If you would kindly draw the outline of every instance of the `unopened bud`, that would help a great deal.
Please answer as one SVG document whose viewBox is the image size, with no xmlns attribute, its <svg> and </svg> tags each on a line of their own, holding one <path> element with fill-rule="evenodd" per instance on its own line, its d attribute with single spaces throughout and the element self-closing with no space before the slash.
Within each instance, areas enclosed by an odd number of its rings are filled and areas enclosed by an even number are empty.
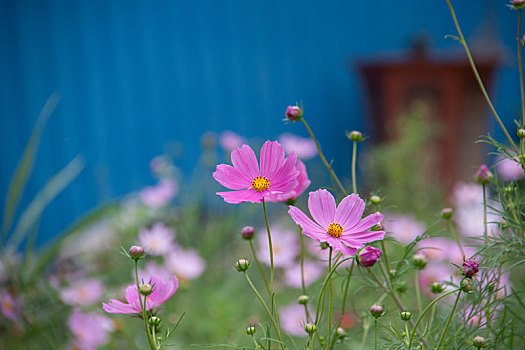
<svg viewBox="0 0 525 350">
<path fill-rule="evenodd" d="M 255 233 L 255 229 L 254 228 L 250 226 L 246 226 L 241 230 L 241 234 L 244 239 L 247 240 L 248 240 L 252 239 Z"/>
<path fill-rule="evenodd" d="M 309 334 L 313 334 L 316 330 L 316 325 L 311 323 L 307 323 L 306 325 L 305 323 L 304 330 Z"/>
<path fill-rule="evenodd" d="M 493 177 L 493 175 L 489 169 L 485 164 L 481 164 L 476 171 L 475 176 L 476 181 L 481 184 L 489 184 Z"/>
<path fill-rule="evenodd" d="M 255 325 L 250 325 L 246 326 L 246 334 L 249 335 L 254 335 L 256 333 L 256 329 Z"/>
<path fill-rule="evenodd" d="M 142 284 L 140 287 L 140 292 L 141 294 L 146 296 L 150 295 L 153 291 L 153 287 L 149 284 Z"/>
<path fill-rule="evenodd" d="M 451 218 L 453 214 L 453 209 L 451 208 L 444 208 L 441 212 L 442 217 L 447 220 Z"/>
<path fill-rule="evenodd" d="M 336 333 L 337 337 L 342 338 L 344 338 L 346 336 L 346 332 L 344 328 L 340 327 L 338 327 L 336 331 Z"/>
<path fill-rule="evenodd" d="M 469 278 L 464 278 L 461 282 L 460 284 L 461 290 L 468 293 L 472 291 L 473 287 L 472 286 L 472 280 Z"/>
<path fill-rule="evenodd" d="M 512 0 L 511 3 L 513 8 L 516 9 L 522 9 L 525 5 L 525 0 Z"/>
<path fill-rule="evenodd" d="M 475 275 L 475 274 L 479 272 L 479 264 L 476 262 L 472 260 L 467 260 L 463 262 L 462 269 L 463 274 L 467 277 L 471 277 Z"/>
<path fill-rule="evenodd" d="M 306 295 L 300 295 L 297 300 L 299 304 L 304 305 L 306 305 L 309 301 L 309 297 Z"/>
<path fill-rule="evenodd" d="M 148 323 L 154 326 L 158 326 L 159 325 L 161 321 L 160 318 L 156 317 L 157 316 L 153 316 L 149 319 Z"/>
<path fill-rule="evenodd" d="M 129 254 L 131 258 L 137 260 L 142 258 L 144 254 L 144 249 L 140 246 L 133 245 L 129 250 Z"/>
<path fill-rule="evenodd" d="M 370 311 L 371 315 L 375 318 L 378 318 L 382 316 L 384 312 L 383 306 L 375 304 L 370 307 Z"/>
<path fill-rule="evenodd" d="M 367 268 L 370 267 L 374 266 L 375 264 L 379 259 L 382 252 L 380 249 L 370 246 L 366 246 L 358 252 L 357 256 L 357 260 L 360 265 Z"/>
<path fill-rule="evenodd" d="M 235 262 L 234 267 L 237 271 L 242 272 L 247 271 L 250 266 L 250 262 L 246 259 L 239 259 L 239 260 Z"/>
<path fill-rule="evenodd" d="M 519 130 L 518 128 L 517 134 L 519 138 L 525 138 L 525 129 L 520 128 Z"/>
<path fill-rule="evenodd" d="M 328 248 L 331 246 L 326 242 L 321 242 L 321 246 L 320 244 L 321 249 L 323 249 L 323 250 Z"/>
<path fill-rule="evenodd" d="M 286 111 L 285 114 L 287 119 L 291 121 L 296 121 L 301 119 L 303 114 L 303 111 L 300 107 L 296 106 L 288 106 Z"/>
<path fill-rule="evenodd" d="M 375 205 L 377 205 L 381 203 L 382 202 L 382 198 L 376 195 L 372 195 L 370 198 L 371 203 Z"/>
<path fill-rule="evenodd" d="M 486 344 L 487 340 L 483 337 L 481 336 L 477 336 L 475 337 L 474 337 L 472 341 L 473 341 L 473 345 L 479 349 L 484 348 Z"/>
<path fill-rule="evenodd" d="M 444 288 L 443 284 L 438 282 L 434 282 L 430 287 L 431 292 L 435 294 L 438 294 L 444 291 L 445 288 Z"/>
<path fill-rule="evenodd" d="M 514 189 L 515 188 L 511 185 L 509 185 L 505 187 L 504 188 L 505 193 L 509 194 L 513 193 Z"/>
<path fill-rule="evenodd" d="M 411 312 L 405 311 L 401 312 L 400 311 L 400 316 L 401 320 L 405 321 L 409 321 L 410 320 L 412 316 Z"/>
<path fill-rule="evenodd" d="M 162 342 L 163 339 L 162 336 L 158 335 L 156 338 L 156 339 L 158 342 Z"/>
<path fill-rule="evenodd" d="M 351 141 L 355 142 L 359 142 L 363 140 L 363 136 L 361 132 L 357 131 L 353 130 L 355 131 L 348 132 L 350 133 L 347 132 L 347 136 Z"/>
<path fill-rule="evenodd" d="M 428 261 L 425 255 L 420 253 L 416 254 L 415 254 L 412 259 L 413 265 L 419 270 L 424 269 L 428 263 Z"/>
</svg>

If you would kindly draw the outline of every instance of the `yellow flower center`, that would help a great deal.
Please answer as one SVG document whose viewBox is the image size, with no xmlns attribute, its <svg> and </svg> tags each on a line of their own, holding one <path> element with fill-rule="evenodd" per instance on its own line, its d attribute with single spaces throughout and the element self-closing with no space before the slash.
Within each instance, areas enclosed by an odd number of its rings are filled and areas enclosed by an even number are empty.
<svg viewBox="0 0 525 350">
<path fill-rule="evenodd" d="M 332 223 L 328 226 L 327 233 L 331 236 L 335 238 L 340 238 L 342 234 L 343 230 L 343 228 L 341 224 L 333 222 L 335 223 Z"/>
<path fill-rule="evenodd" d="M 268 189 L 270 185 L 270 182 L 266 177 L 262 176 L 256 176 L 252 182 L 252 188 L 256 191 L 261 192 Z"/>
</svg>

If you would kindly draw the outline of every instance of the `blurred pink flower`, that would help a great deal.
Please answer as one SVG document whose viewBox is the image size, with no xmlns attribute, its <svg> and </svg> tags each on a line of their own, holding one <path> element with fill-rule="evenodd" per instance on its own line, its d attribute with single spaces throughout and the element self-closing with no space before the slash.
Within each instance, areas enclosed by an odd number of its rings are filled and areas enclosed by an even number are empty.
<svg viewBox="0 0 525 350">
<path fill-rule="evenodd" d="M 324 271 L 324 267 L 321 263 L 308 260 L 304 260 L 304 277 L 305 287 L 307 287 L 311 284 L 316 281 L 320 278 Z M 286 285 L 297 288 L 302 288 L 301 267 L 300 261 L 286 268 L 285 273 L 285 278 L 284 280 Z"/>
<path fill-rule="evenodd" d="M 310 213 L 316 222 L 313 221 L 298 208 L 291 206 L 289 212 L 292 218 L 302 229 L 302 233 L 312 238 L 321 242 L 327 242 L 330 246 L 346 255 L 355 255 L 358 249 L 362 248 L 364 244 L 384 238 L 384 231 L 366 231 L 370 228 L 376 225 L 383 219 L 383 215 L 377 212 L 361 219 L 364 212 L 365 206 L 364 201 L 360 198 L 358 194 L 352 194 L 344 198 L 337 207 L 333 196 L 326 190 L 322 189 L 314 192 L 310 192 L 308 204 Z"/>
<path fill-rule="evenodd" d="M 422 223 L 416 220 L 413 216 L 404 214 L 390 214 L 389 218 L 385 224 L 387 232 L 390 232 L 394 238 L 398 240 L 400 243 L 407 244 L 411 242 L 419 235 L 420 235 L 426 231 L 426 226 Z"/>
<path fill-rule="evenodd" d="M 0 293 L 0 309 L 5 318 L 13 321 L 17 320 L 21 317 L 22 311 L 22 302 L 19 298 L 12 296 L 9 292 L 3 291 L 5 292 Z"/>
<path fill-rule="evenodd" d="M 262 147 L 260 158 L 260 167 L 254 152 L 249 146 L 245 145 L 233 151 L 231 157 L 233 166 L 225 164 L 217 165 L 216 171 L 213 173 L 213 177 L 222 185 L 235 191 L 217 192 L 217 194 L 223 197 L 226 202 L 236 204 L 244 202 L 261 203 L 265 196 L 278 193 L 290 193 L 297 185 L 297 177 L 299 172 L 295 170 L 296 158 L 294 152 L 286 159 L 281 145 L 276 141 L 272 142 L 266 141 Z"/>
<path fill-rule="evenodd" d="M 312 181 L 308 178 L 308 174 L 306 168 L 304 164 L 301 160 L 298 160 L 296 164 L 296 168 L 299 172 L 297 179 L 298 184 L 291 192 L 284 194 L 272 194 L 268 196 L 268 201 L 273 202 L 284 202 L 290 199 L 295 199 L 305 191 L 310 185 Z"/>
<path fill-rule="evenodd" d="M 281 321 L 281 325 L 284 331 L 285 331 L 291 335 L 301 337 L 306 337 L 308 334 L 305 332 L 304 327 L 306 320 L 305 311 L 304 306 L 296 303 L 294 303 L 285 307 L 284 307 L 279 310 L 279 316 Z"/>
<path fill-rule="evenodd" d="M 232 131 L 228 130 L 223 132 L 222 132 L 219 138 L 219 142 L 221 146 L 224 150 L 226 152 L 230 152 L 240 147 L 245 143 L 246 143 L 246 138 Z"/>
<path fill-rule="evenodd" d="M 166 267 L 171 274 L 173 274 L 182 280 L 189 280 L 197 278 L 202 275 L 206 267 L 205 261 L 201 258 L 196 250 L 190 249 L 185 250 L 177 246 L 174 251 L 165 256 L 165 263 Z"/>
<path fill-rule="evenodd" d="M 522 168 L 517 159 L 512 160 L 508 158 L 500 158 L 500 159 L 496 166 L 496 169 L 501 178 L 506 181 L 520 180 L 524 178 L 525 174 Z"/>
<path fill-rule="evenodd" d="M 423 269 L 418 272 L 418 281 L 422 292 L 429 298 L 434 298 L 429 288 L 435 282 L 441 283 L 445 281 L 450 281 L 455 274 L 455 269 L 451 264 L 445 263 L 436 262 L 434 263 L 430 263 Z"/>
<path fill-rule="evenodd" d="M 168 253 L 174 249 L 174 242 L 175 234 L 173 230 L 165 225 L 164 223 L 159 222 L 152 225 L 151 228 L 144 228 L 140 230 L 139 236 L 139 240 L 141 245 L 145 250 L 148 254 L 155 255 L 164 255 Z"/>
<path fill-rule="evenodd" d="M 300 247 L 297 233 L 291 230 L 285 229 L 276 225 L 270 227 L 272 242 L 274 265 L 280 267 L 284 267 L 293 263 L 300 251 Z M 262 228 L 258 230 L 259 234 L 257 235 L 258 247 L 257 255 L 260 261 L 270 266 L 270 256 L 268 238 L 267 239 L 266 229 Z"/>
<path fill-rule="evenodd" d="M 60 297 L 64 303 L 71 305 L 76 305 L 87 306 L 96 303 L 100 302 L 104 291 L 104 286 L 101 280 L 97 279 L 87 279 L 74 282 L 67 288 L 62 289 L 60 292 Z"/>
<path fill-rule="evenodd" d="M 140 196 L 143 203 L 148 206 L 154 208 L 159 208 L 164 206 L 171 202 L 172 199 L 174 198 L 178 191 L 178 187 L 176 183 L 172 180 L 163 179 L 153 186 L 148 186 L 142 189 Z"/>
<path fill-rule="evenodd" d="M 146 297 L 146 310 L 150 310 L 159 306 L 171 297 L 178 288 L 178 280 L 175 276 L 168 280 L 164 280 L 157 276 L 152 276 L 150 280 L 146 282 L 153 287 L 153 291 L 150 295 Z M 109 313 L 134 314 L 136 313 L 141 314 L 141 310 L 137 286 L 134 284 L 127 287 L 125 293 L 127 304 L 115 299 L 110 299 L 108 304 L 103 303 L 103 309 Z"/>
<path fill-rule="evenodd" d="M 152 276 L 156 276 L 163 280 L 169 280 L 173 274 L 171 274 L 165 266 L 161 266 L 152 261 L 145 262 L 144 269 L 139 269 L 138 272 L 139 281 L 146 281 L 151 280 Z M 135 274 L 133 269 L 132 274 L 132 278 L 135 279 Z"/>
<path fill-rule="evenodd" d="M 95 349 L 99 346 L 106 344 L 109 340 L 108 332 L 113 331 L 114 327 L 113 322 L 107 317 L 93 313 L 84 313 L 77 309 L 74 309 L 68 319 L 68 326 L 75 338 L 73 345 L 73 349 L 77 349 L 88 350 Z"/>
<path fill-rule="evenodd" d="M 452 200 L 456 208 L 473 205 L 479 206 L 483 201 L 483 190 L 482 185 L 475 183 L 471 183 L 459 182 L 454 185 L 452 196 Z"/>
<path fill-rule="evenodd" d="M 463 262 L 463 257 L 461 251 L 456 242 L 450 239 L 441 237 L 431 237 L 433 238 L 424 239 L 418 242 L 417 247 L 421 253 L 423 253 L 431 262 L 433 261 L 451 263 L 459 265 Z M 463 250 L 465 253 L 467 259 L 476 253 L 476 248 L 462 244 Z"/>
<path fill-rule="evenodd" d="M 153 158 L 150 162 L 150 169 L 156 174 L 160 174 L 158 175 L 165 173 L 166 171 L 169 167 L 169 163 L 166 158 L 167 157 L 160 155 L 162 156 L 157 156 Z"/>
<path fill-rule="evenodd" d="M 317 155 L 317 149 L 314 142 L 309 138 L 305 138 L 289 133 L 285 133 L 278 137 L 279 141 L 282 145 L 284 150 L 285 150 L 286 154 L 295 153 L 299 159 L 306 160 L 313 158 Z"/>
</svg>

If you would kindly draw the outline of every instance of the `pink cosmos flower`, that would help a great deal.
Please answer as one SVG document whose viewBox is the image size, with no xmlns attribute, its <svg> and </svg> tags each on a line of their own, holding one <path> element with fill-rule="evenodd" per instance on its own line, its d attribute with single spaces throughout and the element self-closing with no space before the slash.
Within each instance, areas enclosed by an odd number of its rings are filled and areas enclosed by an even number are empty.
<svg viewBox="0 0 525 350">
<path fill-rule="evenodd" d="M 305 331 L 304 328 L 306 321 L 304 306 L 294 303 L 279 309 L 279 316 L 281 321 L 281 325 L 284 331 L 285 331 L 291 335 L 301 337 L 305 337 L 308 335 Z"/>
<path fill-rule="evenodd" d="M 226 152 L 230 152 L 240 147 L 245 143 L 246 143 L 246 138 L 232 131 L 228 130 L 223 132 L 222 132 L 219 138 L 219 142 L 221 146 Z"/>
<path fill-rule="evenodd" d="M 140 192 L 140 196 L 143 203 L 150 207 L 155 208 L 159 208 L 164 206 L 168 204 L 174 197 L 178 191 L 177 185 L 174 181 L 165 179 L 160 181 L 157 185 L 153 186 L 147 186 Z"/>
<path fill-rule="evenodd" d="M 407 244 L 411 242 L 419 235 L 425 232 L 426 228 L 425 225 L 417 221 L 413 216 L 409 215 L 397 214 L 399 215 L 391 215 L 388 221 L 385 226 L 386 226 L 388 232 L 391 232 L 392 236 L 402 243 Z"/>
<path fill-rule="evenodd" d="M 525 173 L 522 168 L 517 159 L 511 160 L 513 159 L 503 158 L 496 164 L 496 169 L 501 178 L 506 181 L 520 180 L 525 177 Z"/>
<path fill-rule="evenodd" d="M 279 136 L 279 141 L 282 145 L 284 150 L 285 150 L 286 154 L 295 153 L 299 159 L 307 160 L 312 158 L 317 155 L 317 149 L 314 142 L 309 138 L 304 138 L 290 133 L 286 133 Z"/>
<path fill-rule="evenodd" d="M 146 228 L 141 229 L 139 235 L 139 239 L 140 243 L 144 248 L 147 253 L 153 255 L 164 255 L 168 253 L 174 249 L 174 242 L 175 235 L 174 231 L 163 223 L 159 222 L 152 225 L 150 229 Z"/>
<path fill-rule="evenodd" d="M 108 332 L 112 331 L 114 328 L 113 322 L 107 317 L 93 313 L 84 313 L 79 310 L 74 309 L 68 320 L 68 327 L 75 337 L 73 345 L 73 349 L 94 350 L 98 347 L 109 342 Z"/>
<path fill-rule="evenodd" d="M 101 280 L 97 279 L 87 279 L 83 280 L 77 281 L 67 288 L 62 289 L 60 292 L 60 297 L 64 303 L 71 305 L 76 305 L 87 306 L 95 303 L 100 302 L 102 295 L 104 291 L 104 286 Z"/>
<path fill-rule="evenodd" d="M 0 309 L 5 318 L 12 320 L 16 320 L 20 318 L 22 313 L 22 304 L 21 300 L 7 292 L 3 292 L 0 296 Z"/>
<path fill-rule="evenodd" d="M 321 242 L 327 242 L 330 246 L 346 255 L 355 255 L 356 251 L 364 246 L 365 243 L 383 239 L 385 231 L 368 231 L 368 229 L 379 223 L 383 218 L 383 214 L 376 212 L 361 220 L 365 207 L 364 201 L 360 198 L 358 194 L 352 194 L 344 198 L 337 207 L 333 196 L 326 190 L 322 189 L 314 192 L 310 192 L 308 204 L 310 213 L 316 222 L 313 221 L 298 208 L 291 206 L 289 212 L 292 218 L 302 229 L 302 233 Z"/>
<path fill-rule="evenodd" d="M 178 280 L 175 276 L 168 280 L 163 280 L 157 276 L 152 276 L 150 281 L 146 282 L 153 287 L 153 291 L 150 295 L 146 297 L 146 310 L 150 310 L 159 306 L 171 297 L 178 288 Z M 131 285 L 126 288 L 125 296 L 127 304 L 115 299 L 110 299 L 108 304 L 103 303 L 103 309 L 109 313 L 132 314 L 141 314 L 141 307 L 140 307 L 138 290 L 136 285 Z"/>
<path fill-rule="evenodd" d="M 304 282 L 306 287 L 319 279 L 323 273 L 325 268 L 320 262 L 315 262 L 308 260 L 304 260 Z M 286 268 L 285 273 L 285 284 L 292 287 L 298 288 L 302 288 L 301 267 L 301 263 L 296 263 L 291 266 Z"/>
<path fill-rule="evenodd" d="M 282 228 L 275 225 L 270 228 L 272 239 L 272 245 L 274 264 L 276 266 L 283 267 L 293 263 L 300 251 L 300 246 L 298 240 L 298 236 L 296 232 Z M 258 254 L 260 261 L 270 266 L 270 256 L 268 239 L 266 234 L 257 234 L 258 248 Z M 260 229 L 259 233 L 265 233 L 267 229 Z"/>
<path fill-rule="evenodd" d="M 281 144 L 276 141 L 266 141 L 262 147 L 261 152 L 260 168 L 254 152 L 248 145 L 244 145 L 232 152 L 231 157 L 233 166 L 222 164 L 218 165 L 213 176 L 220 184 L 235 191 L 217 192 L 217 194 L 223 197 L 226 202 L 236 204 L 244 202 L 261 203 L 264 197 L 268 195 L 282 193 L 290 193 L 297 185 L 297 177 L 299 172 L 295 170 L 295 166 L 297 158 L 293 152 L 286 160 Z"/>
<path fill-rule="evenodd" d="M 296 168 L 299 172 L 297 179 L 298 184 L 291 192 L 284 194 L 273 194 L 268 196 L 268 201 L 273 202 L 285 202 L 290 199 L 295 199 L 305 191 L 310 185 L 312 181 L 308 178 L 308 174 L 306 168 L 304 164 L 301 160 L 298 160 L 296 164 Z"/>
<path fill-rule="evenodd" d="M 173 274 L 182 280 L 189 280 L 197 278 L 202 275 L 206 267 L 206 263 L 200 256 L 196 250 L 190 249 L 183 249 L 177 246 L 174 251 L 168 254 L 165 258 L 165 263 L 166 267 L 171 274 Z"/>
</svg>

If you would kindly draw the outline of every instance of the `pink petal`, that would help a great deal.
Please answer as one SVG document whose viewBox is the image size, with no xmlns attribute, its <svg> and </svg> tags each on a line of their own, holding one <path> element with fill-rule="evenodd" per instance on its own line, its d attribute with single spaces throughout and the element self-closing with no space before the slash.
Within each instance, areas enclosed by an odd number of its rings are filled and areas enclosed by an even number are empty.
<svg viewBox="0 0 525 350">
<path fill-rule="evenodd" d="M 345 228 L 344 234 L 348 232 L 349 233 L 360 232 L 368 229 L 374 226 L 379 223 L 380 223 L 384 216 L 380 212 L 376 212 L 376 213 L 369 215 L 357 223 L 354 227 L 350 227 L 347 229 Z"/>
<path fill-rule="evenodd" d="M 267 177 L 271 181 L 273 175 L 281 169 L 285 161 L 284 159 L 285 155 L 282 146 L 276 141 L 266 141 L 262 147 L 260 156 L 261 172 L 260 170 L 261 175 Z"/>
<path fill-rule="evenodd" d="M 160 305 L 170 298 L 178 288 L 178 279 L 175 277 L 172 278 L 172 280 L 166 282 L 157 277 L 158 276 L 153 276 L 151 282 L 150 282 L 153 287 L 153 291 L 149 298 L 151 301 L 151 308 L 154 308 Z"/>
<path fill-rule="evenodd" d="M 292 218 L 303 230 L 303 234 L 315 239 L 318 240 L 326 236 L 326 230 L 315 223 L 305 214 L 299 209 L 291 205 L 288 212 Z"/>
<path fill-rule="evenodd" d="M 106 312 L 111 313 L 131 314 L 138 313 L 138 311 L 129 304 L 121 302 L 121 301 L 113 299 L 110 299 L 108 304 L 104 303 L 103 304 L 103 308 Z"/>
<path fill-rule="evenodd" d="M 245 190 L 236 191 L 218 192 L 216 194 L 221 196 L 228 203 L 237 204 L 245 202 L 262 203 L 263 197 L 262 193 L 254 190 L 250 188 Z"/>
<path fill-rule="evenodd" d="M 352 194 L 345 197 L 339 204 L 336 210 L 335 221 L 343 226 L 343 228 L 352 227 L 356 225 L 361 218 L 363 214 L 365 207 L 364 201 L 356 194 Z"/>
<path fill-rule="evenodd" d="M 250 187 L 253 180 L 249 178 L 245 175 L 235 168 L 229 165 L 225 164 L 217 165 L 216 170 L 213 174 L 213 178 L 219 182 L 222 185 L 228 188 L 235 190 L 245 189 Z"/>
<path fill-rule="evenodd" d="M 385 231 L 362 231 L 355 233 L 345 233 L 339 238 L 348 245 L 356 248 L 360 248 L 364 243 L 368 243 L 384 239 Z"/>
<path fill-rule="evenodd" d="M 239 148 L 231 152 L 231 157 L 232 163 L 235 168 L 249 178 L 252 179 L 260 175 L 258 162 L 254 152 L 248 145 L 244 145 Z"/>
<path fill-rule="evenodd" d="M 308 205 L 311 214 L 315 221 L 316 221 L 323 227 L 327 228 L 330 223 L 334 222 L 335 214 L 336 210 L 336 206 L 334 197 L 327 190 L 321 189 L 314 192 L 310 192 L 309 196 Z"/>
<path fill-rule="evenodd" d="M 272 176 L 268 178 L 270 182 L 272 191 L 276 191 L 278 189 L 289 188 L 290 184 L 296 181 L 298 175 L 299 175 L 299 171 L 295 169 L 297 158 L 293 152 L 286 160 L 283 165 L 281 169 Z M 297 185 L 297 181 L 292 188 L 293 189 Z"/>
<path fill-rule="evenodd" d="M 345 246 L 339 239 L 329 236 L 326 240 L 326 242 L 331 245 L 330 246 L 346 255 L 354 255 L 357 253 L 357 249 Z"/>
</svg>

